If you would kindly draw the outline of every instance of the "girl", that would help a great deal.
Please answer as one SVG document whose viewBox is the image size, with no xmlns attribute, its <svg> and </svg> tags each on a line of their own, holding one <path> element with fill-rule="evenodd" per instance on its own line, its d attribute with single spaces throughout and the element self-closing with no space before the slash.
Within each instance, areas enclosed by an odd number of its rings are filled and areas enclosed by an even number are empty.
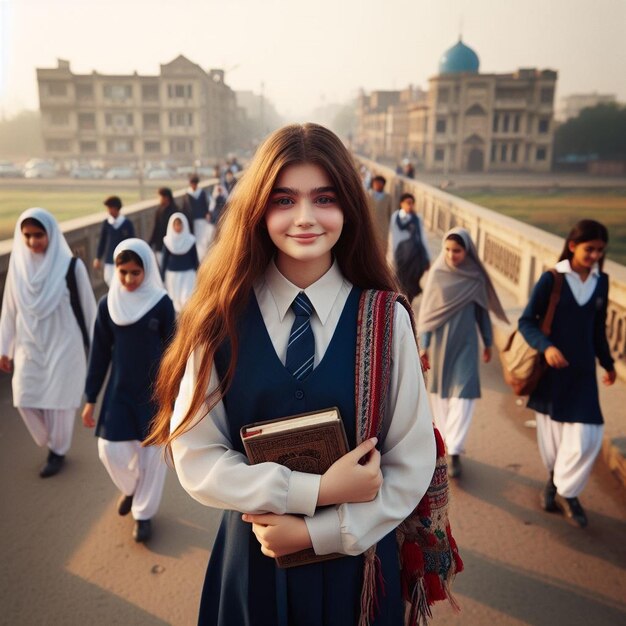
<svg viewBox="0 0 626 626">
<path fill-rule="evenodd" d="M 422 365 L 433 370 L 427 379 L 435 421 L 445 441 L 448 454 L 448 471 L 450 477 L 459 477 L 461 470 L 460 459 L 475 407 L 475 399 L 480 397 L 477 325 L 484 344 L 482 358 L 485 363 L 491 360 L 492 329 L 488 311 L 493 311 L 503 322 L 507 320 L 494 288 L 468 232 L 462 228 L 454 228 L 444 235 L 442 251 L 431 268 L 422 298 L 418 321 L 422 351 Z"/>
<path fill-rule="evenodd" d="M 214 230 L 211 225 L 211 218 L 207 196 L 204 190 L 198 186 L 200 178 L 197 174 L 192 174 L 189 178 L 189 187 L 182 201 L 182 212 L 191 218 L 191 226 L 196 239 L 196 246 L 198 258 L 203 259 L 207 252 L 213 235 Z"/>
<path fill-rule="evenodd" d="M 355 354 L 358 304 L 362 288 L 393 289 L 394 285 L 376 238 L 366 196 L 348 151 L 333 133 L 315 124 L 288 126 L 273 133 L 260 148 L 230 200 L 220 236 L 199 274 L 198 286 L 180 319 L 180 330 L 166 355 L 157 382 L 161 408 L 149 442 L 170 444 L 180 483 L 198 502 L 225 510 L 208 568 L 200 610 L 200 624 L 307 624 L 341 626 L 369 623 L 370 614 L 360 614 L 365 551 L 375 543 L 385 588 L 377 593 L 379 608 L 375 624 L 402 625 L 404 612 L 394 531 L 423 495 L 433 474 L 435 451 L 431 419 L 409 314 L 396 304 L 392 346 L 392 368 L 381 453 L 374 449 L 376 439 L 368 439 L 355 448 Z M 239 435 L 240 427 L 251 422 L 331 407 L 339 407 L 352 450 L 321 476 L 293 471 L 272 462 L 249 466 Z M 279 571 L 272 557 L 296 552 L 311 547 L 319 556 L 338 552 L 344 557 Z M 375 594 L 376 583 L 363 596 L 365 602 Z"/>
<path fill-rule="evenodd" d="M 173 335 L 175 315 L 172 303 L 163 287 L 153 253 L 145 242 L 134 237 L 119 244 L 114 253 L 116 269 L 109 292 L 99 302 L 88 372 L 85 386 L 86 402 L 82 415 L 83 422 L 86 427 L 96 426 L 93 415 L 96 401 L 110 365 L 111 371 L 96 429 L 99 456 L 114 483 L 122 493 L 118 503 L 118 514 L 125 515 L 131 511 L 135 522 L 133 537 L 138 542 L 146 542 L 151 536 L 151 519 L 157 511 L 162 495 L 166 466 L 158 448 L 142 448 L 141 443 L 147 436 L 150 421 L 157 411 L 152 398 L 152 386 L 165 345 Z"/>
<path fill-rule="evenodd" d="M 86 359 L 82 333 L 71 305 L 67 279 L 72 253 L 54 217 L 42 208 L 30 208 L 18 218 L 5 286 L 0 324 L 0 370 L 7 372 L 14 371 L 12 383 L 13 401 L 37 445 L 48 447 L 48 459 L 40 471 L 40 477 L 51 477 L 60 470 L 71 444 L 75 414 L 81 402 L 80 394 L 86 370 Z M 96 304 L 87 271 L 82 261 L 78 259 L 74 268 L 76 284 L 85 327 L 90 333 L 95 318 Z"/>
<path fill-rule="evenodd" d="M 178 314 L 193 292 L 196 279 L 196 274 L 199 264 L 195 236 L 190 233 L 187 218 L 183 213 L 177 212 L 170 217 L 167 228 L 167 233 L 165 237 L 161 265 L 161 274 L 168 292 L 173 302 L 175 310 Z"/>
<path fill-rule="evenodd" d="M 409 193 L 404 193 L 400 198 L 400 208 L 392 214 L 389 226 L 388 260 L 394 268 L 402 290 L 410 302 L 421 293 L 420 280 L 425 271 L 429 270 L 430 262 L 430 255 L 421 217 L 415 213 L 415 197 Z"/>
<path fill-rule="evenodd" d="M 158 188 L 158 205 L 155 214 L 153 230 L 150 239 L 148 243 L 155 252 L 158 263 L 160 264 L 162 255 L 163 245 L 164 238 L 167 232 L 167 227 L 170 218 L 174 213 L 178 212 L 178 208 L 174 200 L 173 194 L 171 189 L 167 187 Z"/>
<path fill-rule="evenodd" d="M 616 376 L 605 330 L 608 299 L 608 277 L 602 270 L 609 232 L 602 224 L 592 220 L 582 220 L 573 227 L 567 238 L 556 269 L 564 278 L 549 337 L 540 332 L 541 319 L 546 312 L 555 278 L 551 272 L 545 272 L 534 287 L 528 304 L 519 321 L 519 328 L 529 345 L 543 353 L 549 368 L 530 397 L 527 405 L 536 411 L 537 435 L 541 458 L 550 476 L 541 496 L 542 507 L 547 511 L 560 510 L 581 527 L 585 527 L 589 521 L 578 499 L 587 481 L 602 443 L 603 417 L 599 405 L 595 358 L 606 371 L 602 381 L 606 385 L 613 385 Z"/>
</svg>

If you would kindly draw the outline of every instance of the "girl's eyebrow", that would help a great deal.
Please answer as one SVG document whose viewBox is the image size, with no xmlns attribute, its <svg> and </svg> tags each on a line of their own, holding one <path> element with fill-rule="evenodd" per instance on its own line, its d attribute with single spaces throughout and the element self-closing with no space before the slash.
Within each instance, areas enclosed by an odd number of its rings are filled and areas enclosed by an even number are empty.
<svg viewBox="0 0 626 626">
<path fill-rule="evenodd" d="M 300 195 L 299 191 L 295 189 L 286 187 L 277 187 L 272 190 L 272 194 L 283 193 L 293 195 Z M 336 192 L 336 188 L 333 186 L 325 186 L 321 187 L 313 188 L 310 193 L 313 194 L 321 193 Z"/>
</svg>

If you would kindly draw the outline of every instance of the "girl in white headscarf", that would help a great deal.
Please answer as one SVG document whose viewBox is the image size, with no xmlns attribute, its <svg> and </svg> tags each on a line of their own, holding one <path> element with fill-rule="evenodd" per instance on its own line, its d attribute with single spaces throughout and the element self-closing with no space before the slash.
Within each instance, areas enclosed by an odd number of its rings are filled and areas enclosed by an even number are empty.
<svg viewBox="0 0 626 626">
<path fill-rule="evenodd" d="M 110 365 L 111 371 L 96 428 L 99 456 L 114 483 L 122 493 L 117 505 L 118 514 L 125 515 L 132 511 L 135 522 L 133 536 L 137 542 L 147 541 L 151 534 L 151 520 L 160 505 L 166 469 L 161 450 L 155 447 L 142 447 L 141 443 L 147 436 L 150 422 L 158 409 L 152 399 L 152 388 L 164 349 L 174 331 L 175 315 L 172 303 L 163 286 L 153 251 L 144 241 L 132 237 L 120 243 L 114 251 L 115 273 L 108 293 L 99 303 L 85 388 L 86 402 L 82 415 L 84 426 L 95 427 L 94 412 L 95 404 Z"/>
<path fill-rule="evenodd" d="M 191 234 L 187 217 L 181 212 L 176 212 L 169 218 L 166 235 L 163 240 L 164 245 L 161 266 L 161 274 L 168 293 L 173 300 L 175 311 L 179 313 L 191 295 L 195 286 L 196 275 L 199 264 L 195 237 Z"/>
<path fill-rule="evenodd" d="M 478 326 L 484 345 L 482 360 L 487 363 L 491 360 L 492 332 L 489 309 L 503 321 L 507 319 L 494 288 L 467 230 L 455 227 L 444 235 L 442 251 L 431 267 L 422 298 L 418 320 L 423 366 L 431 369 L 428 378 L 428 388 L 436 424 L 444 438 L 449 456 L 448 472 L 452 478 L 460 475 L 460 459 L 475 407 L 475 400 L 481 396 L 478 366 Z"/>
<path fill-rule="evenodd" d="M 81 403 L 81 389 L 86 370 L 84 338 L 71 303 L 67 279 L 72 253 L 54 217 L 42 208 L 30 208 L 19 216 L 15 230 L 14 241 L 5 285 L 0 323 L 0 370 L 12 373 L 13 401 L 37 445 L 48 447 L 48 459 L 40 471 L 40 477 L 50 477 L 60 470 L 71 444 L 75 414 Z M 96 303 L 86 268 L 78 258 L 74 267 L 75 284 L 86 333 L 90 334 L 96 314 Z"/>
</svg>

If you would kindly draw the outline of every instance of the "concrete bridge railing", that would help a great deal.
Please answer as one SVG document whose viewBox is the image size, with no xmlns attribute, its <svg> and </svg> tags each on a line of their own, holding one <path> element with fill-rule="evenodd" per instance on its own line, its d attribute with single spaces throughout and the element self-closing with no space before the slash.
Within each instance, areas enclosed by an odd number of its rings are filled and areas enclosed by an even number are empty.
<svg viewBox="0 0 626 626">
<path fill-rule="evenodd" d="M 471 234 L 483 261 L 496 285 L 500 285 L 514 295 L 518 306 L 524 306 L 536 281 L 545 270 L 553 266 L 561 252 L 564 242 L 562 238 L 452 195 L 430 185 L 396 174 L 394 170 L 367 159 L 358 157 L 359 162 L 366 166 L 372 173 L 384 176 L 387 181 L 387 190 L 392 196 L 394 206 L 398 206 L 399 196 L 406 191 L 416 196 L 416 204 L 424 219 L 426 228 L 441 235 L 451 228 L 458 226 L 466 228 Z M 617 371 L 621 379 L 626 380 L 626 266 L 607 260 L 604 267 L 610 278 L 609 304 L 607 322 L 607 332 Z"/>
</svg>

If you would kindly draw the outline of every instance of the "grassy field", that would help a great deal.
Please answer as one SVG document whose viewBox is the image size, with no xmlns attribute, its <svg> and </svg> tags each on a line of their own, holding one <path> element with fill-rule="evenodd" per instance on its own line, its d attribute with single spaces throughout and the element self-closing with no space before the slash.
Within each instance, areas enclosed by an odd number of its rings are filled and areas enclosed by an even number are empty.
<svg viewBox="0 0 626 626">
<path fill-rule="evenodd" d="M 572 225 L 580 219 L 586 218 L 598 220 L 607 226 L 610 240 L 607 258 L 626 265 L 626 190 L 569 190 L 547 191 L 491 190 L 487 192 L 476 190 L 456 190 L 454 194 L 485 207 L 558 235 L 566 236 Z"/>
</svg>

